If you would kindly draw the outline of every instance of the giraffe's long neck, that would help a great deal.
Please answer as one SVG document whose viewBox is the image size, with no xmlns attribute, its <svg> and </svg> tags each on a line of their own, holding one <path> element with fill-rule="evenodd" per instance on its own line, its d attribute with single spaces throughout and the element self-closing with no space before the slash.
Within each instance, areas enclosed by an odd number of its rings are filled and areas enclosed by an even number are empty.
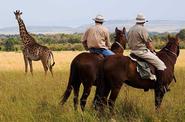
<svg viewBox="0 0 185 122">
<path fill-rule="evenodd" d="M 28 45 L 32 43 L 35 43 L 35 40 L 31 37 L 27 31 L 26 27 L 22 19 L 20 18 L 19 17 L 18 22 L 19 26 L 20 36 L 23 42 L 24 46 Z"/>
</svg>

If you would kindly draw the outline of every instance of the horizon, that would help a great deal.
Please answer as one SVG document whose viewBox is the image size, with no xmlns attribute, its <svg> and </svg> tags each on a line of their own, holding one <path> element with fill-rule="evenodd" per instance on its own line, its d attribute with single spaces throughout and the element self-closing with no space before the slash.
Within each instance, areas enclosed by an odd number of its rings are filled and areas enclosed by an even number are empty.
<svg viewBox="0 0 185 122">
<path fill-rule="evenodd" d="M 147 20 L 180 20 L 184 21 L 185 17 L 182 13 L 185 9 L 183 6 L 185 3 L 185 1 L 181 0 L 162 0 L 164 1 L 157 0 L 153 1 L 149 0 L 136 1 L 124 0 L 126 1 L 120 0 L 100 0 L 102 1 L 96 0 L 92 1 L 82 0 L 75 1 L 71 0 L 66 1 L 64 0 L 44 0 L 36 1 L 38 0 L 27 1 L 13 0 L 15 1 L 7 0 L 2 2 L 2 5 L 0 9 L 1 18 L 0 23 L 0 28 L 10 27 L 17 26 L 17 23 L 14 16 L 13 11 L 17 10 L 21 10 L 23 13 L 22 17 L 24 22 L 25 22 L 26 26 L 59 26 L 76 27 L 87 24 L 93 24 L 92 18 L 94 18 L 97 14 L 101 14 L 105 16 L 106 20 L 134 20 L 136 16 L 140 12 L 144 14 Z"/>
<path fill-rule="evenodd" d="M 26 25 L 26 27 L 29 27 L 27 28 L 32 27 L 63 27 L 72 28 L 76 28 L 86 25 L 93 25 L 94 23 L 94 21 L 90 22 L 92 23 L 85 23 L 83 24 L 82 22 L 82 25 L 74 26 L 69 26 L 65 25 L 67 26 L 59 25 Z M 150 21 L 146 23 L 146 25 L 150 25 L 150 22 L 159 21 L 171 21 L 169 22 L 175 21 L 173 22 L 177 21 L 180 21 L 185 22 L 185 20 L 179 20 L 181 19 L 177 20 L 173 20 L 161 19 L 155 19 L 153 20 L 148 20 Z M 121 20 L 116 19 L 114 20 L 107 20 L 103 23 L 104 25 L 110 22 L 115 21 L 113 22 L 118 21 L 126 21 L 133 22 L 133 24 L 135 24 L 135 20 L 134 19 L 126 20 L 128 19 L 123 20 L 119 19 Z M 0 26 L 0 30 L 1 29 L 11 28 L 18 27 L 18 23 L 17 25 L 8 26 L 4 27 L 1 28 Z"/>
</svg>

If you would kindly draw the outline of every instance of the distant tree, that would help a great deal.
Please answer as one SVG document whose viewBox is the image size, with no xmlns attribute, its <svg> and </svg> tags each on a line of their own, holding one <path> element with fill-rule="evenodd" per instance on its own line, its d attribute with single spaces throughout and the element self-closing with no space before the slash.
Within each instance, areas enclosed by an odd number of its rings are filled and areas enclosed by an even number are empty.
<svg viewBox="0 0 185 122">
<path fill-rule="evenodd" d="M 179 34 L 179 38 L 182 40 L 185 40 L 185 29 L 181 29 L 183 30 L 180 30 Z"/>
<path fill-rule="evenodd" d="M 10 39 L 6 39 L 4 45 L 4 50 L 7 51 L 13 51 L 14 49 L 14 45 L 16 41 L 14 38 L 8 38 Z"/>
</svg>

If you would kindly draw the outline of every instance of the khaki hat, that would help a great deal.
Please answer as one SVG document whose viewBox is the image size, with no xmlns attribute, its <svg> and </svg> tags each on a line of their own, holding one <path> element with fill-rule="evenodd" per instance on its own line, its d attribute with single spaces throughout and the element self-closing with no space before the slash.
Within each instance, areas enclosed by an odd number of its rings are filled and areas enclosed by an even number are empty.
<svg viewBox="0 0 185 122">
<path fill-rule="evenodd" d="M 100 22 L 104 22 L 104 17 L 102 15 L 98 15 L 94 18 L 92 19 L 95 21 Z"/>
<path fill-rule="evenodd" d="M 136 23 L 142 23 L 149 22 L 145 20 L 145 16 L 141 13 L 139 13 L 136 18 Z"/>
</svg>

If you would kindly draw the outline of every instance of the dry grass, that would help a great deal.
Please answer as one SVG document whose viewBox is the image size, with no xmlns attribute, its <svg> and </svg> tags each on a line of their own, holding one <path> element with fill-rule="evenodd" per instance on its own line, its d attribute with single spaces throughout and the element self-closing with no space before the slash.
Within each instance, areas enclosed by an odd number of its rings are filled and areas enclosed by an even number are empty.
<svg viewBox="0 0 185 122">
<path fill-rule="evenodd" d="M 33 78 L 29 73 L 26 77 L 24 74 L 24 64 L 23 60 L 22 53 L 9 52 L 0 52 L 0 121 L 8 122 L 11 121 L 18 121 L 25 122 L 34 121 L 38 122 L 45 121 L 92 121 L 108 121 L 108 117 L 98 118 L 95 111 L 91 108 L 91 104 L 93 97 L 95 88 L 93 87 L 92 91 L 88 100 L 87 106 L 85 111 L 83 114 L 80 109 L 76 113 L 73 109 L 73 105 L 72 94 L 64 108 L 60 108 L 58 104 L 61 96 L 66 88 L 69 75 L 69 69 L 70 63 L 75 56 L 81 52 L 74 51 L 68 51 L 64 52 L 54 52 L 56 64 L 54 67 L 54 78 L 52 78 L 50 74 L 45 78 L 41 62 L 33 62 L 34 74 Z M 171 92 L 167 93 L 165 97 L 159 114 L 155 113 L 154 106 L 154 102 L 153 91 L 146 92 L 124 85 L 122 89 L 116 102 L 116 109 L 117 113 L 115 118 L 119 121 L 157 121 L 172 121 L 170 122 L 179 121 L 185 121 L 185 74 L 185 50 L 182 50 L 179 57 L 176 65 L 175 72 L 177 79 L 177 83 L 172 82 L 171 86 Z M 128 50 L 126 53 L 128 54 Z"/>
</svg>

